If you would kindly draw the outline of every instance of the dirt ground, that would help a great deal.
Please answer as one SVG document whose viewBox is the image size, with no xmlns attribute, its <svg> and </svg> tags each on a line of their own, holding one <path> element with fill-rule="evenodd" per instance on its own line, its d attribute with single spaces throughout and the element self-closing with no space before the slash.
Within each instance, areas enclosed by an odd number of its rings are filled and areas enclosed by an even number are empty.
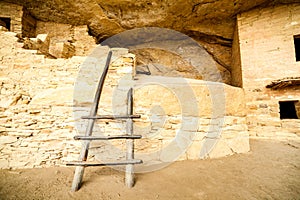
<svg viewBox="0 0 300 200">
<path fill-rule="evenodd" d="M 149 173 L 141 174 L 137 174 L 137 181 L 134 188 L 129 189 L 124 186 L 124 173 L 108 168 L 87 168 L 84 178 L 84 182 L 82 188 L 77 192 L 70 192 L 74 169 L 73 167 L 50 168 L 21 170 L 0 170 L 0 199 L 3 200 L 9 199 L 13 200 L 54 199 L 64 200 L 73 199 L 95 199 L 99 200 L 120 199 L 124 200 L 131 199 L 178 199 L 182 200 L 203 199 L 289 199 L 300 199 L 300 142 L 282 142 L 266 140 L 251 140 L 251 153 L 234 155 L 225 158 L 208 160 L 176 162 L 161 170 Z"/>
</svg>

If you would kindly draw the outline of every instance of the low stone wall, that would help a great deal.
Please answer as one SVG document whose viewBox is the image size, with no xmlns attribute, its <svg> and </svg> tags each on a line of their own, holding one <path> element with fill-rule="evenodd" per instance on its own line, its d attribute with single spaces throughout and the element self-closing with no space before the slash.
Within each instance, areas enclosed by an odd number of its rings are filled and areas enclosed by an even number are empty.
<svg viewBox="0 0 300 200">
<path fill-rule="evenodd" d="M 136 119 L 134 126 L 134 133 L 144 136 L 139 140 L 135 140 L 135 157 L 143 160 L 143 164 L 135 167 L 138 172 L 151 171 L 176 160 L 191 160 L 207 158 L 216 158 L 239 153 L 244 153 L 249 151 L 249 137 L 247 129 L 245 112 L 244 93 L 242 89 L 233 87 L 225 84 L 190 79 L 169 77 L 141 76 L 130 83 L 129 79 L 130 75 L 118 82 L 126 87 L 126 82 L 134 88 L 134 113 L 142 115 L 141 119 Z M 126 145 L 125 141 L 111 141 L 105 142 L 101 141 L 99 142 L 93 142 L 91 148 L 91 156 L 106 163 L 113 160 L 124 160 L 126 155 Z M 102 109 L 102 113 L 125 114 L 125 103 L 127 90 L 118 89 L 119 85 L 114 85 L 118 87 L 113 94 L 107 90 L 103 93 L 104 97 L 103 101 L 104 105 L 113 105 L 113 107 L 106 107 Z M 101 123 L 97 123 L 95 134 L 108 135 L 125 134 L 125 123 L 108 121 Z M 81 106 L 81 115 L 88 115 L 88 109 L 84 110 Z M 105 96 L 113 97 L 110 102 Z M 81 132 L 84 133 L 84 122 Z"/>
<path fill-rule="evenodd" d="M 168 77 L 153 77 L 141 76 L 135 84 L 135 112 L 143 116 L 142 120 L 137 120 L 135 128 L 135 132 L 143 134 L 143 139 L 136 141 L 137 157 L 143 159 L 146 166 L 171 162 L 175 160 L 188 160 L 207 158 L 215 158 L 230 155 L 236 153 L 243 153 L 249 151 L 249 140 L 246 123 L 244 97 L 244 93 L 242 89 L 233 87 L 225 84 L 198 80 Z"/>
<path fill-rule="evenodd" d="M 88 113 L 97 83 L 102 72 L 109 49 L 101 46 L 88 57 L 75 56 L 68 59 L 52 59 L 46 58 L 42 55 L 36 55 L 37 51 L 22 49 L 22 43 L 18 43 L 14 33 L 8 32 L 0 32 L 0 52 L 3 57 L 0 66 L 0 168 L 24 168 L 58 166 L 63 166 L 69 161 L 77 160 L 81 147 L 81 142 L 73 140 L 73 136 L 84 133 L 86 121 L 79 118 Z M 249 151 L 249 143 L 244 108 L 244 94 L 242 89 L 226 85 L 186 79 L 159 77 L 139 77 L 139 81 L 132 78 L 136 58 L 125 49 L 114 49 L 112 62 L 103 92 L 99 110 L 99 114 L 122 114 L 126 108 L 126 95 L 129 88 L 134 86 L 134 109 L 136 114 L 141 114 L 142 118 L 135 121 L 135 133 L 144 135 L 144 139 L 136 141 L 136 158 L 141 157 L 145 162 L 144 167 L 157 163 L 180 159 L 197 159 L 207 157 L 217 157 Z M 89 160 L 99 159 L 104 160 L 114 159 L 118 160 L 124 158 L 124 141 L 114 141 L 110 143 L 97 142 L 93 143 Z M 124 134 L 124 123 L 108 121 L 97 122 L 94 134 Z"/>
</svg>

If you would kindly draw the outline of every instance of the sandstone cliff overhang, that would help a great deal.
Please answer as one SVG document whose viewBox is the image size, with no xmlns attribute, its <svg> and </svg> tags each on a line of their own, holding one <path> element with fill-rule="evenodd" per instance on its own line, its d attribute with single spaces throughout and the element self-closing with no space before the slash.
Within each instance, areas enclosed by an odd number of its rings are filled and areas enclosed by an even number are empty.
<svg viewBox="0 0 300 200">
<path fill-rule="evenodd" d="M 123 31 L 139 27 L 156 27 L 169 28 L 186 34 L 194 38 L 212 36 L 209 40 L 222 39 L 226 42 L 228 39 L 232 39 L 233 31 L 233 27 L 235 23 L 235 16 L 240 13 L 259 7 L 266 7 L 281 4 L 298 3 L 300 0 L 241 0 L 237 1 L 227 0 L 170 0 L 166 1 L 156 0 L 117 0 L 107 0 L 103 1 L 97 0 L 74 0 L 70 1 L 52 0 L 47 1 L 37 0 L 4 0 L 4 1 L 21 5 L 25 7 L 31 13 L 33 17 L 40 21 L 45 21 L 75 25 L 88 25 L 93 36 L 97 37 L 99 41 Z"/>
</svg>

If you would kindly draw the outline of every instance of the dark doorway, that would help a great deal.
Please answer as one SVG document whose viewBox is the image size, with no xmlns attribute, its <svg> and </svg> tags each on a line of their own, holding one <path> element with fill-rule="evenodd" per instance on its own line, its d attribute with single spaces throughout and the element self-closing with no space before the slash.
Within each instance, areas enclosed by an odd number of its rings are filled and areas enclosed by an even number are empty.
<svg viewBox="0 0 300 200">
<path fill-rule="evenodd" d="M 280 119 L 298 119 L 297 112 L 296 114 L 295 102 L 299 102 L 297 101 L 281 101 L 279 102 L 280 110 Z"/>
<path fill-rule="evenodd" d="M 296 61 L 300 61 L 300 35 L 296 35 L 295 37 L 294 35 L 294 41 L 295 51 Z"/>
<path fill-rule="evenodd" d="M 4 18 L 0 17 L 0 25 L 5 26 L 10 32 L 10 28 L 11 20 L 10 18 Z"/>
</svg>

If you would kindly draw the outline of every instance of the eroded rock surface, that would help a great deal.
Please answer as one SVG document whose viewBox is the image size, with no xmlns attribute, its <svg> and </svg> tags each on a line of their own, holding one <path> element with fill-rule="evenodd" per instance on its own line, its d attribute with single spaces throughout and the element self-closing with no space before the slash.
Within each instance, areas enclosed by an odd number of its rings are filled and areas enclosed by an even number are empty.
<svg viewBox="0 0 300 200">
<path fill-rule="evenodd" d="M 104 1 L 96 0 L 77 0 L 73 1 L 53 0 L 49 1 L 35 0 L 4 0 L 8 2 L 20 4 L 26 7 L 37 20 L 76 25 L 88 25 L 91 33 L 100 42 L 111 36 L 123 31 L 139 27 L 160 27 L 169 28 L 183 33 L 197 40 L 203 46 L 219 65 L 231 72 L 231 47 L 235 22 L 235 16 L 239 13 L 249 10 L 256 7 L 264 7 L 279 4 L 283 4 L 299 2 L 299 0 L 255 0 L 251 1 L 245 0 L 234 1 L 228 0 L 169 0 L 165 1 L 155 0 L 117 0 L 119 1 L 109 0 Z"/>
</svg>

